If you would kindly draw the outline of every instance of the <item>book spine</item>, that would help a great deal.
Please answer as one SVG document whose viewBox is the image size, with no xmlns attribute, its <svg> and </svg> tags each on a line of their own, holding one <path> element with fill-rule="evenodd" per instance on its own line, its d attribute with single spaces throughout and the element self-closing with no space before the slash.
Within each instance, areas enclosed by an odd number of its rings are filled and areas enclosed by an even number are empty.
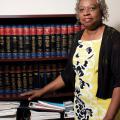
<svg viewBox="0 0 120 120">
<path fill-rule="evenodd" d="M 5 88 L 5 93 L 8 94 L 6 93 L 11 93 L 11 82 L 9 76 L 10 78 L 9 73 L 9 66 L 7 64 L 4 69 L 4 76 Z"/>
<path fill-rule="evenodd" d="M 3 67 L 0 63 L 0 94 L 3 94 L 4 92 L 4 86 L 2 85 L 4 85 L 3 72 Z"/>
<path fill-rule="evenodd" d="M 22 92 L 22 85 L 23 87 L 22 81 L 21 70 L 21 66 L 20 65 L 16 65 L 15 67 L 16 73 L 16 79 L 17 87 L 16 85 L 17 89 L 17 92 L 20 93 Z"/>
<path fill-rule="evenodd" d="M 32 69 L 33 71 L 32 66 L 31 64 L 27 64 L 27 69 L 26 67 L 27 73 L 28 84 L 28 88 L 26 89 L 31 90 L 33 89 L 33 79 L 34 81 L 33 77 L 33 75 L 32 71 L 33 73 Z"/>
<path fill-rule="evenodd" d="M 62 55 L 61 49 L 62 48 L 61 44 L 62 46 L 61 41 L 61 27 L 58 23 L 56 26 L 56 53 L 57 57 L 63 56 Z"/>
<path fill-rule="evenodd" d="M 30 31 L 31 45 L 31 56 L 32 58 L 36 58 L 36 51 L 37 53 L 36 48 L 36 33 L 37 35 L 36 26 L 34 25 L 30 25 Z"/>
<path fill-rule="evenodd" d="M 58 70 L 56 63 L 54 63 L 50 65 L 51 72 L 50 70 L 51 74 L 51 80 L 50 78 L 51 81 L 55 79 L 59 74 L 57 74 L 57 68 Z M 57 64 L 58 64 L 58 63 L 57 62 Z"/>
<path fill-rule="evenodd" d="M 62 56 L 67 56 L 68 55 L 67 50 L 68 52 L 68 46 L 66 45 L 68 45 L 67 32 L 67 24 L 63 24 L 62 26 L 61 24 L 61 38 L 62 44 L 61 42 L 62 46 L 62 49 L 61 47 L 62 52 Z"/>
<path fill-rule="evenodd" d="M 0 58 L 3 59 L 5 58 L 5 26 L 4 25 L 0 25 Z"/>
<path fill-rule="evenodd" d="M 37 25 L 36 28 L 37 35 L 36 36 L 37 40 L 36 38 L 36 44 L 35 42 L 36 46 L 36 53 L 38 58 L 44 57 L 43 56 L 43 46 L 44 48 L 43 41 L 43 34 L 44 30 L 42 25 Z"/>
<path fill-rule="evenodd" d="M 51 27 L 50 29 L 50 33 L 51 37 L 50 35 L 51 39 L 51 56 L 56 56 L 56 26 L 52 24 L 50 27 Z"/>
<path fill-rule="evenodd" d="M 4 80 L 5 73 L 3 72 L 5 72 L 4 69 L 4 65 L 2 64 L 0 65 L 1 67 L 0 66 L 1 76 L 1 80 L 2 84 L 0 92 L 1 94 L 5 94 L 6 88 L 6 84 Z"/>
<path fill-rule="evenodd" d="M 50 83 L 53 79 L 52 80 L 51 67 L 49 64 L 46 64 L 45 67 L 46 79 L 46 84 Z"/>
<path fill-rule="evenodd" d="M 16 78 L 15 67 L 12 63 L 10 66 L 10 72 L 11 84 L 12 93 L 17 93 L 17 85 Z"/>
<path fill-rule="evenodd" d="M 44 73 L 45 69 L 44 64 L 40 63 L 37 65 L 39 65 L 38 69 L 39 79 L 39 86 L 40 88 L 44 87 L 45 83 L 44 78 Z"/>
<path fill-rule="evenodd" d="M 18 44 L 18 58 L 24 58 L 24 35 L 23 37 L 24 32 L 23 34 L 24 30 L 23 31 L 24 26 L 23 25 L 19 25 L 17 26 L 17 30 Z"/>
<path fill-rule="evenodd" d="M 5 58 L 9 59 L 10 57 L 11 59 L 11 27 L 8 25 L 6 25 L 5 28 L 5 40 L 4 38 L 5 44 Z"/>
<path fill-rule="evenodd" d="M 68 55 L 69 53 L 71 48 L 72 42 L 73 44 L 74 34 L 74 25 L 72 24 L 68 24 L 67 28 L 68 26 Z"/>
<path fill-rule="evenodd" d="M 39 78 L 38 67 L 38 63 L 36 62 L 33 66 L 33 81 L 34 79 L 33 84 L 33 88 L 39 88 L 40 83 L 39 82 Z"/>
<path fill-rule="evenodd" d="M 18 58 L 18 43 L 17 30 L 16 25 L 12 25 L 11 30 L 11 44 L 12 58 L 14 59 Z"/>
<path fill-rule="evenodd" d="M 31 44 L 32 46 L 30 36 L 30 26 L 28 25 L 24 25 L 24 53 L 25 57 L 24 55 L 25 58 L 30 58 L 31 56 L 30 57 L 32 49 Z"/>
<path fill-rule="evenodd" d="M 50 25 L 44 25 L 44 32 L 43 36 L 44 50 L 44 57 L 50 57 L 51 55 L 51 39 L 50 34 L 51 28 L 50 30 Z"/>
<path fill-rule="evenodd" d="M 22 65 L 22 78 L 23 88 L 23 92 L 27 91 L 28 89 L 27 90 L 28 86 L 28 82 L 27 79 L 28 81 L 26 69 L 26 64 L 24 62 Z"/>
</svg>

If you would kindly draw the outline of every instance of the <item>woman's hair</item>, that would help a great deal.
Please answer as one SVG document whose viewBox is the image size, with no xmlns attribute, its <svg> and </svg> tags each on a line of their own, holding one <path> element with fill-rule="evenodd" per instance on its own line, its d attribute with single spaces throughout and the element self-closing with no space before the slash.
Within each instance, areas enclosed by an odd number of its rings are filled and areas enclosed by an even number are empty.
<svg viewBox="0 0 120 120">
<path fill-rule="evenodd" d="M 102 17 L 102 20 L 108 20 L 108 15 L 109 17 L 108 12 L 108 8 L 106 4 L 105 0 L 97 0 L 98 4 L 99 4 Z M 81 19 L 79 17 L 79 10 L 80 0 L 77 0 L 76 6 L 75 11 L 76 9 L 76 16 L 77 20 Z"/>
</svg>

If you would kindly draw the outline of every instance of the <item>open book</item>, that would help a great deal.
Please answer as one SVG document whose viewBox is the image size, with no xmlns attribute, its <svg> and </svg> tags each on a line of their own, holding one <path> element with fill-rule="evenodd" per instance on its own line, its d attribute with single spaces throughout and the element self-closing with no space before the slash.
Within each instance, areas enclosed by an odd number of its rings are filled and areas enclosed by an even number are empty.
<svg viewBox="0 0 120 120">
<path fill-rule="evenodd" d="M 43 110 L 44 112 L 44 110 L 49 111 L 64 111 L 65 109 L 65 107 L 63 103 L 47 102 L 48 101 L 39 101 L 37 102 L 31 102 L 29 103 L 29 107 L 33 109 Z"/>
</svg>

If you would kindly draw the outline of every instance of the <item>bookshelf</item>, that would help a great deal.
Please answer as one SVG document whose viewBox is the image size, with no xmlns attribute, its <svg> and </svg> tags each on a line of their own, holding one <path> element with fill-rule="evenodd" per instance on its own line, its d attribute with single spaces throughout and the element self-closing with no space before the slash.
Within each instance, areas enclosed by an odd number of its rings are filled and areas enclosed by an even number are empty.
<svg viewBox="0 0 120 120">
<path fill-rule="evenodd" d="M 77 25 L 76 22 L 76 18 L 74 14 L 62 14 L 58 15 L 53 14 L 55 15 L 1 15 L 0 18 L 0 99 L 1 101 L 5 100 L 18 101 L 25 101 L 26 103 L 27 98 L 18 96 L 20 93 L 33 89 L 40 88 L 47 84 L 55 78 L 64 68 L 66 64 L 68 55 L 73 38 L 74 34 L 79 30 L 81 29 L 81 25 Z M 59 100 L 59 98 L 68 99 L 74 98 L 73 97 L 73 90 L 71 90 L 67 88 L 62 89 L 50 94 L 45 95 L 40 99 L 44 99 L 48 100 L 50 99 Z"/>
</svg>

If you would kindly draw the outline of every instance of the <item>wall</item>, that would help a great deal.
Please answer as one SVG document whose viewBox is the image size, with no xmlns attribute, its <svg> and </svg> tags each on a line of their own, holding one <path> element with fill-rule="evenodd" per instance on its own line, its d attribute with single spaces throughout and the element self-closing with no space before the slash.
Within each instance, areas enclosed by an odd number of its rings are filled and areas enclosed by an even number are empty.
<svg viewBox="0 0 120 120">
<path fill-rule="evenodd" d="M 74 7 L 73 9 L 75 2 L 75 0 L 0 0 L 0 15 L 19 15 L 23 14 L 21 15 L 36 14 L 70 14 L 74 12 Z"/>
<path fill-rule="evenodd" d="M 109 20 L 110 21 L 106 22 L 106 24 L 110 25 L 115 28 L 119 30 L 120 32 L 120 0 L 106 0 L 107 6 L 108 4 L 109 12 Z"/>
<path fill-rule="evenodd" d="M 0 0 L 0 15 L 26 15 L 46 14 L 74 14 L 74 9 L 76 1 L 77 0 Z M 109 25 L 110 25 L 120 30 L 120 0 L 106 0 L 107 4 L 108 4 L 110 16 L 109 19 L 109 21 L 105 23 Z"/>
</svg>

